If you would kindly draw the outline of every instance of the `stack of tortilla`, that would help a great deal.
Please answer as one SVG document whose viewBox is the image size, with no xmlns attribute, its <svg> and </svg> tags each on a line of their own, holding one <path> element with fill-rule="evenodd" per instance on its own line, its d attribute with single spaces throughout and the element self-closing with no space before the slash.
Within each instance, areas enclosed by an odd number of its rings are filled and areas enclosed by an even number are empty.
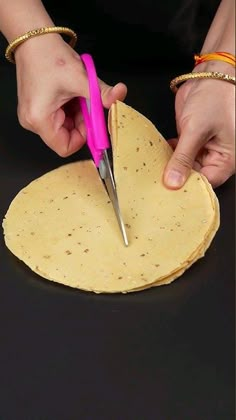
<svg viewBox="0 0 236 420">
<path fill-rule="evenodd" d="M 219 227 L 219 207 L 217 198 L 208 181 L 198 173 L 193 171 L 184 187 L 175 191 L 165 188 L 162 181 L 163 171 L 172 153 L 171 148 L 151 122 L 134 109 L 118 101 L 112 106 L 109 116 L 109 129 L 112 141 L 114 173 L 121 210 L 128 236 L 129 246 L 124 245 L 112 205 L 92 160 L 70 163 L 48 173 L 32 182 L 20 191 L 11 203 L 3 222 L 3 226 L 6 245 L 12 253 L 42 277 L 75 288 L 98 293 L 132 292 L 169 283 L 181 275 L 196 261 L 204 255 Z"/>
</svg>

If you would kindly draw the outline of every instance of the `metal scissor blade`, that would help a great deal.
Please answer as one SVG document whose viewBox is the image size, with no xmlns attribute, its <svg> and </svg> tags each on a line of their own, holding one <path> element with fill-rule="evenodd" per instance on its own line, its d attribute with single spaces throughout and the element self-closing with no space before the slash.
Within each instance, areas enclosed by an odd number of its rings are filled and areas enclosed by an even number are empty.
<svg viewBox="0 0 236 420">
<path fill-rule="evenodd" d="M 103 155 L 103 159 L 100 164 L 99 169 L 100 174 L 105 183 L 106 188 L 114 209 L 116 216 L 122 235 L 125 245 L 128 246 L 128 240 L 127 235 L 121 213 L 118 200 L 115 183 L 110 165 L 109 159 L 107 153 L 106 149 Z"/>
</svg>

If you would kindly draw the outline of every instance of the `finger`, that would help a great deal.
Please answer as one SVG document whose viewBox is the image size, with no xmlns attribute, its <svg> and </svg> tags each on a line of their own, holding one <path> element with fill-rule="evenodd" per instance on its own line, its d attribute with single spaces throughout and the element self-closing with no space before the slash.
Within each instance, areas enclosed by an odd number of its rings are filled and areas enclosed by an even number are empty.
<svg viewBox="0 0 236 420">
<path fill-rule="evenodd" d="M 75 126 L 74 121 L 71 117 L 65 117 L 65 120 L 63 126 L 69 131 L 71 131 L 74 127 Z"/>
<path fill-rule="evenodd" d="M 61 108 L 48 118 L 45 118 L 44 123 L 40 125 L 42 127 L 38 133 L 45 143 L 61 157 L 66 157 L 74 153 L 80 149 L 84 145 L 85 141 L 85 133 L 82 129 L 82 125 L 79 124 L 78 127 L 71 126 L 69 130 L 68 123 L 66 119 L 65 112 Z"/>
<path fill-rule="evenodd" d="M 202 167 L 200 163 L 196 160 L 197 161 L 194 161 L 193 165 L 193 169 L 198 172 L 200 172 L 200 171 Z"/>
<path fill-rule="evenodd" d="M 56 111 L 49 117 L 45 118 L 43 123 L 37 125 L 39 127 L 38 133 L 47 145 L 59 155 L 63 157 L 66 157 L 76 152 L 84 145 L 86 138 L 86 129 L 83 121 L 81 112 L 79 111 L 78 102 L 77 100 L 73 100 Z M 101 81 L 101 92 L 105 107 L 110 107 L 113 102 L 118 99 L 121 100 L 125 97 L 127 91 L 126 86 L 121 83 L 113 87 L 108 85 Z M 83 87 L 83 91 L 82 95 L 86 96 L 88 92 L 84 86 L 88 82 L 84 80 Z"/>
<path fill-rule="evenodd" d="M 100 84 L 101 94 L 103 105 L 105 108 L 109 109 L 113 103 L 117 100 L 123 101 L 125 98 L 127 94 L 127 88 L 125 84 L 121 83 L 116 84 L 114 87 L 106 84 L 106 83 L 100 80 Z"/>
<path fill-rule="evenodd" d="M 234 173 L 235 163 L 235 156 L 228 153 L 222 153 L 211 149 L 207 149 L 201 158 L 201 162 L 202 168 L 199 172 L 203 173 L 214 188 L 222 184 Z"/>
<path fill-rule="evenodd" d="M 221 185 L 226 182 L 233 173 L 231 171 L 227 171 L 226 168 L 216 166 L 210 165 L 212 166 L 207 166 L 203 167 L 200 171 L 207 179 L 212 186 L 214 188 L 215 188 Z"/>
<path fill-rule="evenodd" d="M 112 103 L 113 103 L 117 100 L 123 101 L 125 98 L 127 94 L 127 88 L 125 84 L 120 82 L 121 83 L 118 83 L 114 86 L 109 85 L 100 79 L 98 79 L 101 92 L 102 102 L 104 107 L 108 109 L 111 107 Z M 82 96 L 86 98 L 89 98 L 89 88 L 87 75 L 84 68 L 83 67 L 83 71 L 80 72 L 76 89 L 79 93 L 79 96 Z M 78 96 L 78 94 L 74 94 L 74 96 Z"/>
<path fill-rule="evenodd" d="M 163 179 L 164 183 L 167 188 L 174 189 L 178 189 L 182 187 L 185 183 L 190 173 L 194 163 L 195 158 L 202 146 L 207 140 L 207 136 L 196 130 L 192 130 L 187 124 L 183 129 L 176 147 L 173 154 L 168 163 L 165 169 Z"/>
</svg>

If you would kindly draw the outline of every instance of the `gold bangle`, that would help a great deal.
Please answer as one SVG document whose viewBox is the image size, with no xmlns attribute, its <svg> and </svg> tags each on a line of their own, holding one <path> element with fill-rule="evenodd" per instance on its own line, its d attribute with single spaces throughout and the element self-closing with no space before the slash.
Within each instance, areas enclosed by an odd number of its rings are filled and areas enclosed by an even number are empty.
<svg viewBox="0 0 236 420">
<path fill-rule="evenodd" d="M 24 42 L 29 39 L 33 37 L 50 33 L 54 33 L 68 35 L 70 38 L 69 44 L 73 49 L 77 41 L 77 37 L 76 33 L 72 30 L 66 27 L 60 27 L 54 26 L 56 27 L 44 27 L 36 29 L 29 31 L 13 40 L 8 46 L 5 53 L 5 58 L 9 61 L 14 64 L 15 63 L 14 56 L 14 52 L 17 47 Z"/>
<path fill-rule="evenodd" d="M 226 81 L 235 85 L 236 83 L 236 78 L 227 74 L 219 72 L 191 72 L 193 73 L 184 74 L 173 79 L 170 83 L 170 89 L 175 93 L 177 92 L 178 88 L 177 86 L 182 83 L 188 80 L 195 79 L 214 79 Z"/>
</svg>

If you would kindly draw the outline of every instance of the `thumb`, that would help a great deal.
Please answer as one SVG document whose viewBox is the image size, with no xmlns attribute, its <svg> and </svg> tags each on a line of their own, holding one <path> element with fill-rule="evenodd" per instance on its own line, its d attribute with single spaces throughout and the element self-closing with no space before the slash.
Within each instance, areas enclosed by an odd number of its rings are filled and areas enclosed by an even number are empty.
<svg viewBox="0 0 236 420">
<path fill-rule="evenodd" d="M 170 159 L 165 169 L 163 179 L 164 183 L 167 188 L 174 189 L 178 189 L 182 187 L 185 183 L 190 173 L 194 163 L 194 161 L 199 151 L 202 146 L 202 138 L 197 136 L 196 133 L 191 132 L 186 128 L 181 134 L 179 140 L 171 158 Z"/>
<path fill-rule="evenodd" d="M 99 82 L 101 91 L 101 94 L 103 105 L 105 108 L 109 109 L 113 103 L 117 100 L 123 101 L 125 98 L 127 94 L 127 88 L 125 84 L 121 83 L 116 84 L 114 87 L 109 85 L 104 82 L 100 80 Z"/>
<path fill-rule="evenodd" d="M 113 103 L 117 100 L 123 101 L 127 94 L 127 86 L 123 83 L 119 83 L 114 86 L 109 85 L 100 79 L 98 79 L 100 89 L 101 93 L 102 101 L 104 107 L 109 109 Z M 75 96 L 82 96 L 89 99 L 89 85 L 86 71 L 83 64 L 81 60 L 79 62 L 81 67 L 79 68 L 80 72 L 79 73 L 79 77 L 77 77 L 76 87 L 73 83 L 73 92 L 72 97 Z"/>
</svg>

